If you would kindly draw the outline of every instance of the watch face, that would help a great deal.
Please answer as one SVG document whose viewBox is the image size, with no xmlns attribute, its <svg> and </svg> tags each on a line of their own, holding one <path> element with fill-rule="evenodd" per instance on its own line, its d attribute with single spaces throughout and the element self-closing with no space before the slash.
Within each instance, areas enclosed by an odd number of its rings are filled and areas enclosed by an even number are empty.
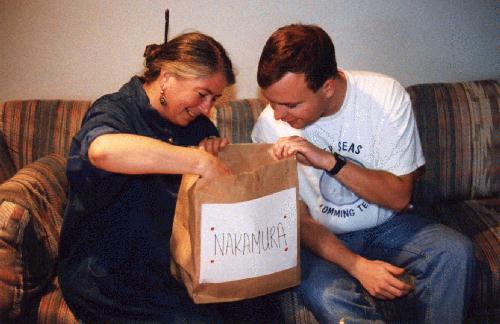
<svg viewBox="0 0 500 324">
<path fill-rule="evenodd" d="M 342 161 L 347 162 L 347 161 L 346 157 L 343 156 L 337 153 L 335 156 L 337 160 L 341 160 Z"/>
</svg>

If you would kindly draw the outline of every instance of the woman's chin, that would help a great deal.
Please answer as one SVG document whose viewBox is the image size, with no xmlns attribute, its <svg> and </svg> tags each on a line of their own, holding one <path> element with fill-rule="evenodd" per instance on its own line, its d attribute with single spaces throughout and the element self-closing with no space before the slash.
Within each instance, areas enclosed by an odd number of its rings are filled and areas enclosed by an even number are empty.
<svg viewBox="0 0 500 324">
<path fill-rule="evenodd" d="M 193 120 L 194 122 L 194 118 L 191 118 L 187 119 L 180 119 L 175 121 L 174 123 L 179 126 L 184 127 L 188 126 Z"/>
</svg>

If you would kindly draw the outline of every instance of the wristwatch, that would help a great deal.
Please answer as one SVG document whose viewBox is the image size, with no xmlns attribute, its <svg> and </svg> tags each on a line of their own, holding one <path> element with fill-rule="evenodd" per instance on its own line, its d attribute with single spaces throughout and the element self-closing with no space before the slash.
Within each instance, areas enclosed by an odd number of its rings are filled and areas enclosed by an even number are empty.
<svg viewBox="0 0 500 324">
<path fill-rule="evenodd" d="M 327 170 L 327 173 L 332 176 L 335 176 L 345 165 L 347 161 L 345 157 L 335 152 L 333 154 L 335 158 L 336 162 L 333 168 L 329 170 Z"/>
</svg>

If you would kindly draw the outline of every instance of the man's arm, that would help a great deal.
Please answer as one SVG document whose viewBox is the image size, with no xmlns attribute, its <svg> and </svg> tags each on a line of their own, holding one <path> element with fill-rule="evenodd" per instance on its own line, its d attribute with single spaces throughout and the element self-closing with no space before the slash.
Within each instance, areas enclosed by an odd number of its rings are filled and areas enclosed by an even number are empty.
<svg viewBox="0 0 500 324">
<path fill-rule="evenodd" d="M 339 181 L 360 197 L 372 203 L 397 211 L 403 210 L 408 204 L 410 200 L 414 181 L 420 171 L 418 170 L 407 175 L 397 176 L 391 173 L 384 171 L 367 169 L 350 162 L 346 164 L 335 177 Z M 274 154 L 280 159 L 292 156 L 296 156 L 299 162 L 309 165 L 319 169 L 328 170 L 332 169 L 336 162 L 335 157 L 330 153 L 315 146 L 302 137 L 296 136 L 280 138 L 274 146 Z"/>
<path fill-rule="evenodd" d="M 367 169 L 353 163 L 348 162 L 335 177 L 339 181 L 347 187 L 353 192 L 367 201 L 397 211 L 404 210 L 410 202 L 414 180 L 419 171 L 417 170 L 407 175 L 397 176 L 391 173 L 384 171 Z M 331 160 L 329 164 L 333 168 L 336 162 L 334 157 L 330 155 L 326 158 Z"/>
<path fill-rule="evenodd" d="M 317 255 L 328 261 L 337 264 L 359 281 L 369 294 L 380 299 L 389 300 L 409 294 L 413 287 L 396 278 L 404 273 L 404 269 L 397 267 L 385 262 L 376 260 L 374 261 L 364 258 L 352 252 L 325 227 L 313 219 L 308 212 L 301 212 L 300 220 L 301 224 L 301 241 L 303 245 Z M 303 211 L 307 210 L 305 203 L 301 202 Z"/>
</svg>

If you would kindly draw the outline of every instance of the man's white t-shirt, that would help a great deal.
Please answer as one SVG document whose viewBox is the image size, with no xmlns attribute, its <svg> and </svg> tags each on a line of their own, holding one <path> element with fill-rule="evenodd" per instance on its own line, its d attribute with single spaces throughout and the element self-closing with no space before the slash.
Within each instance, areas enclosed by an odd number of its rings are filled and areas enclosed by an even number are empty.
<svg viewBox="0 0 500 324">
<path fill-rule="evenodd" d="M 313 144 L 330 152 L 336 152 L 344 156 L 351 162 L 368 169 L 387 171 L 399 176 L 410 173 L 425 164 L 419 136 L 408 93 L 397 81 L 384 75 L 361 71 L 343 71 L 347 79 L 347 90 L 343 104 L 338 112 L 331 116 L 323 117 L 302 129 L 295 129 L 285 122 L 274 119 L 272 108 L 268 105 L 259 117 L 252 132 L 253 142 L 275 143 L 278 138 L 296 135 L 302 136 Z M 311 216 L 334 233 L 344 233 L 373 227 L 386 221 L 394 215 L 394 211 L 378 206 L 359 197 L 323 170 L 299 164 L 299 188 L 301 198 L 308 206 Z"/>
</svg>

